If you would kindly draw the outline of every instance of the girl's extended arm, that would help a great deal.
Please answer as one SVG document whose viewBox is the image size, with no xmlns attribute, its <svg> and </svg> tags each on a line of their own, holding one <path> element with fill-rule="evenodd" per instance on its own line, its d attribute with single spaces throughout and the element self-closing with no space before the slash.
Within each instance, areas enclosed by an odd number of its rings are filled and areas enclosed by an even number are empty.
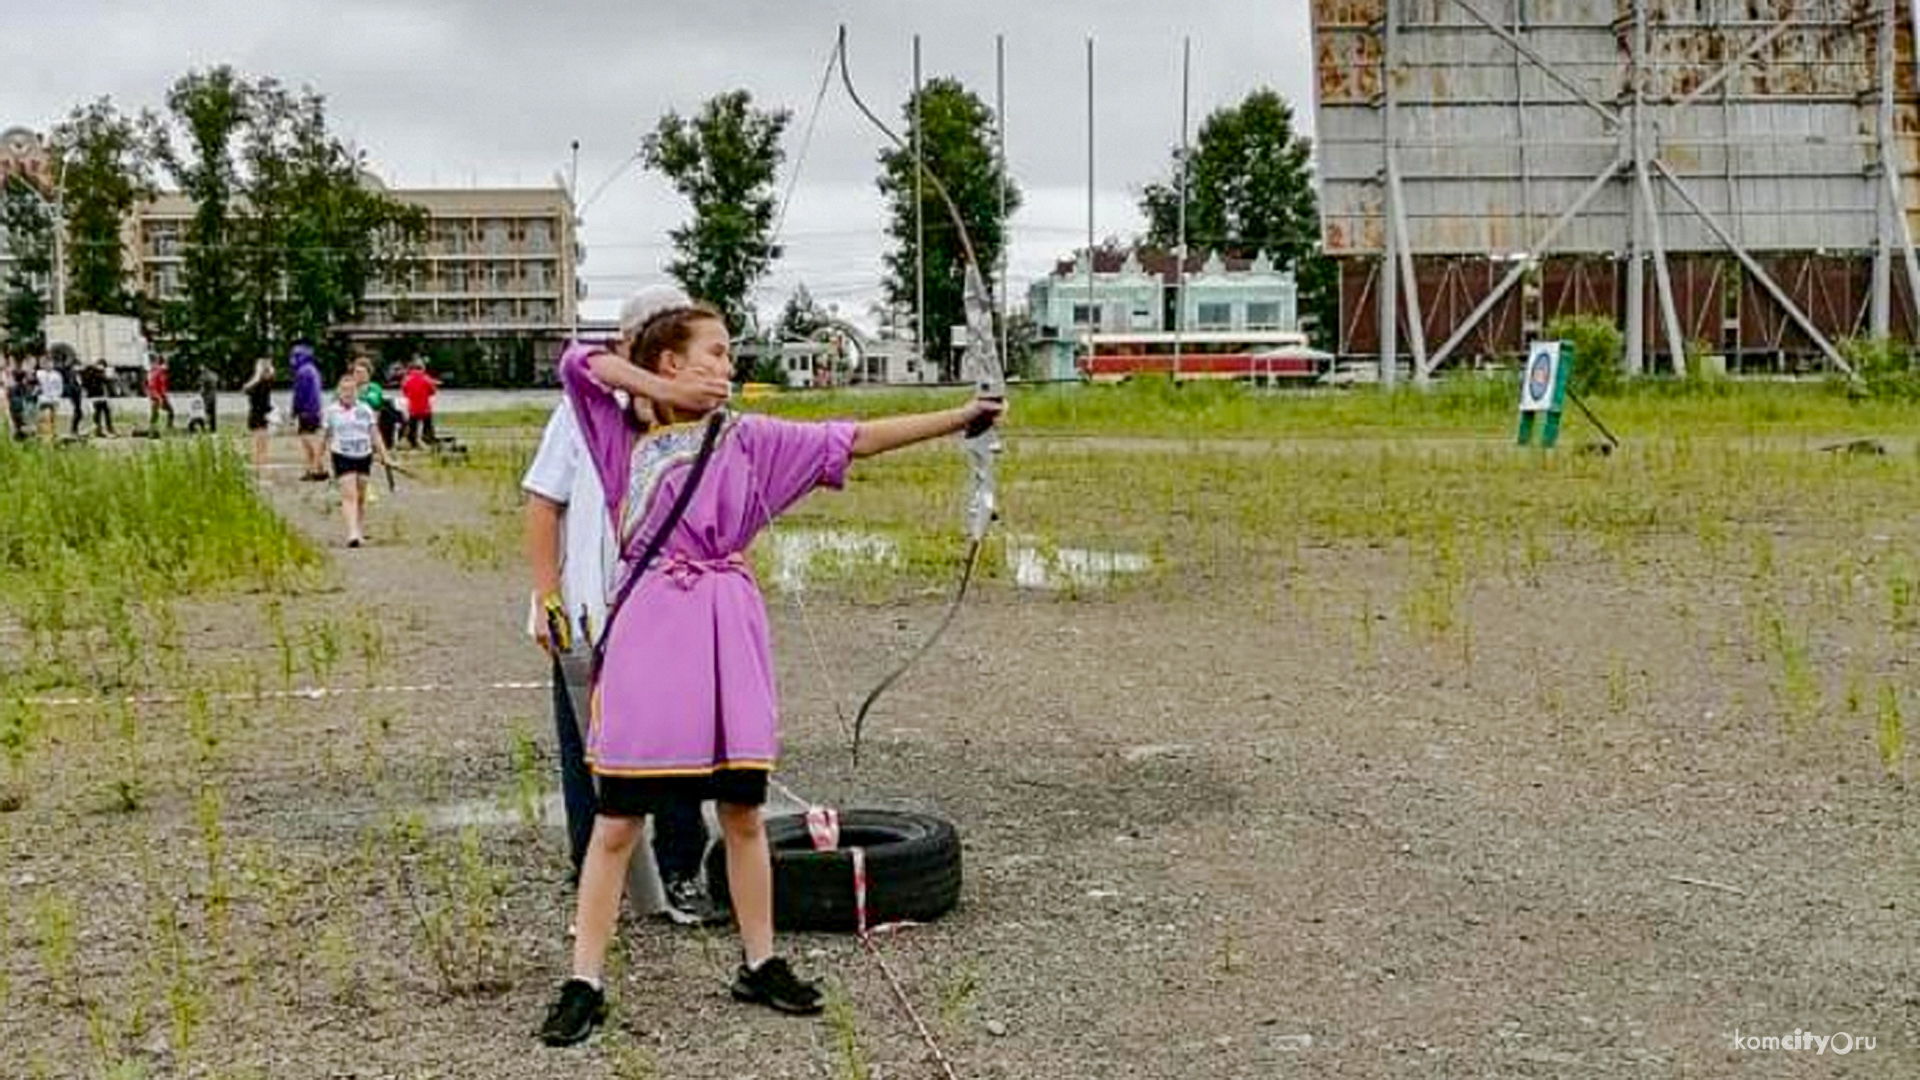
<svg viewBox="0 0 1920 1080">
<path fill-rule="evenodd" d="M 964 406 L 937 412 L 899 416 L 858 423 L 851 450 L 854 458 L 869 457 L 960 431 L 981 416 L 998 417 L 1005 407 L 1003 402 L 977 398 Z"/>
</svg>

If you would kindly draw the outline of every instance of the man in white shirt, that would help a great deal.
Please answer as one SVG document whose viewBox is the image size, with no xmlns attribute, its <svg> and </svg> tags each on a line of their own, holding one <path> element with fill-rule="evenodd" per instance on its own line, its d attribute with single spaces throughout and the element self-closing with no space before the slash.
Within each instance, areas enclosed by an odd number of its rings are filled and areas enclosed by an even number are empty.
<svg viewBox="0 0 1920 1080">
<path fill-rule="evenodd" d="M 44 438 L 52 439 L 58 432 L 57 411 L 64 394 L 64 381 L 61 374 L 50 359 L 42 357 L 39 362 L 40 366 L 37 372 L 38 401 L 40 413 L 41 431 Z"/>
<path fill-rule="evenodd" d="M 585 760 L 584 725 L 593 643 L 606 625 L 609 598 L 620 562 L 600 483 L 569 403 L 563 398 L 549 419 L 542 442 L 521 484 L 527 495 L 527 544 L 535 584 L 529 630 L 554 658 L 554 706 L 571 855 L 577 871 L 591 835 L 594 815 L 594 782 Z M 653 817 L 653 860 L 635 859 L 629 878 L 629 897 L 639 910 L 657 910 L 683 925 L 711 921 L 716 915 L 699 880 L 707 838 L 701 807 L 695 803 Z M 641 371 L 639 410 L 647 410 L 649 399 L 701 414 L 727 399 L 731 389 L 725 379 L 670 382 Z M 620 320 L 621 341 L 612 348 L 624 356 L 651 316 L 693 304 L 679 288 L 656 286 L 641 290 L 624 304 Z M 554 642 L 548 626 L 550 610 L 565 627 L 566 642 Z"/>
</svg>

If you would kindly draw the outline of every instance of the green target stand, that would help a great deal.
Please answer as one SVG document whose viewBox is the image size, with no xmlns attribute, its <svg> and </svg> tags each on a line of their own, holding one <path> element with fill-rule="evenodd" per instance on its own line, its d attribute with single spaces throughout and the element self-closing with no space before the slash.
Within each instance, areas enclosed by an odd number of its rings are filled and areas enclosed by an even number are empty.
<svg viewBox="0 0 1920 1080">
<path fill-rule="evenodd" d="M 1519 412 L 1518 445 L 1531 446 L 1536 426 L 1540 426 L 1540 444 L 1543 449 L 1552 449 L 1557 442 L 1575 354 L 1570 343 L 1553 341 L 1531 343 L 1522 379 Z"/>
</svg>

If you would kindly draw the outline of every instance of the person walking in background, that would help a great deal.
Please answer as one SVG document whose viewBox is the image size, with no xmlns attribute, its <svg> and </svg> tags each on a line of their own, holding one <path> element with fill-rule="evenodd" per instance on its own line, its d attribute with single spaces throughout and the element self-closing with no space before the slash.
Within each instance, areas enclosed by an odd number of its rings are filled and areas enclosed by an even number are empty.
<svg viewBox="0 0 1920 1080">
<path fill-rule="evenodd" d="M 81 376 L 83 388 L 90 405 L 92 424 L 95 437 L 111 437 L 115 435 L 110 401 L 111 382 L 105 360 L 100 360 L 82 369 Z"/>
<path fill-rule="evenodd" d="M 357 397 L 358 382 L 350 372 L 339 380 L 335 401 L 325 409 L 323 424 L 333 472 L 340 486 L 343 513 L 348 531 L 347 547 L 358 548 L 365 542 L 364 522 L 367 487 L 375 457 L 384 462 L 386 451 L 377 434 L 374 412 Z"/>
<path fill-rule="evenodd" d="M 219 387 L 218 378 L 211 365 L 203 363 L 200 369 L 198 384 L 198 390 L 207 432 L 211 434 L 217 433 L 217 396 Z"/>
<path fill-rule="evenodd" d="M 175 415 L 169 399 L 170 388 L 168 364 L 164 357 L 156 355 L 152 358 L 146 381 L 146 389 L 150 407 L 149 431 L 155 435 L 159 435 L 159 418 L 162 412 L 166 414 L 167 429 L 170 433 L 175 425 Z"/>
<path fill-rule="evenodd" d="M 273 367 L 270 359 L 263 357 L 257 360 L 252 376 L 242 387 L 248 406 L 247 426 L 252 442 L 252 453 L 256 479 L 263 475 L 266 460 L 272 407 L 271 398 Z"/>
<path fill-rule="evenodd" d="M 377 427 L 383 444 L 390 449 L 394 447 L 399 425 L 397 409 L 389 399 L 385 390 L 374 377 L 371 361 L 364 356 L 357 356 L 352 363 L 351 371 L 358 387 L 358 398 L 375 413 Z"/>
<path fill-rule="evenodd" d="M 0 377 L 4 382 L 13 436 L 17 442 L 31 437 L 32 430 L 33 400 L 35 384 L 27 372 L 22 357 L 13 357 L 8 360 Z"/>
<path fill-rule="evenodd" d="M 323 384 L 316 357 L 310 344 L 302 339 L 292 348 L 293 385 L 292 410 L 303 453 L 304 465 L 303 481 L 323 481 L 330 478 L 325 462 L 321 434 L 324 404 Z"/>
<path fill-rule="evenodd" d="M 401 390 L 408 406 L 408 440 L 410 448 L 418 449 L 423 435 L 429 447 L 437 441 L 433 424 L 433 398 L 439 383 L 427 374 L 425 360 L 417 356 L 411 363 L 409 372 L 402 382 Z"/>
<path fill-rule="evenodd" d="M 71 354 L 63 349 L 63 355 L 59 365 L 59 370 L 62 378 L 63 392 L 71 410 L 70 429 L 70 436 L 77 437 L 81 434 L 81 428 L 83 417 L 83 391 L 79 369 Z"/>
<path fill-rule="evenodd" d="M 52 439 L 57 433 L 57 413 L 59 404 L 64 395 L 64 383 L 59 372 L 44 355 L 38 359 L 37 382 L 37 397 L 40 432 L 43 438 Z"/>
</svg>

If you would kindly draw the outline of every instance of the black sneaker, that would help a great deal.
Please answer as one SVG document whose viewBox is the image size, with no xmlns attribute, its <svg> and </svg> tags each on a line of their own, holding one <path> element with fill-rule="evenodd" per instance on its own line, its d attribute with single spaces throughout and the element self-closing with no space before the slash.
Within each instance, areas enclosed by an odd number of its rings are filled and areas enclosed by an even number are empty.
<svg viewBox="0 0 1920 1080">
<path fill-rule="evenodd" d="M 799 979 L 782 957 L 772 957 L 755 970 L 742 965 L 731 988 L 733 998 L 741 1002 L 766 1005 L 778 1011 L 794 1015 L 815 1015 L 823 1010 L 822 996 L 816 985 Z"/>
<path fill-rule="evenodd" d="M 681 926 L 704 926 L 724 922 L 728 914 L 713 901 L 697 877 L 664 883 L 664 905 L 660 915 Z"/>
<path fill-rule="evenodd" d="M 549 1011 L 538 1035 L 547 1046 L 558 1047 L 574 1045 L 586 1040 L 607 1019 L 608 1011 L 604 993 L 584 980 L 576 978 L 563 983 L 558 998 Z"/>
</svg>

